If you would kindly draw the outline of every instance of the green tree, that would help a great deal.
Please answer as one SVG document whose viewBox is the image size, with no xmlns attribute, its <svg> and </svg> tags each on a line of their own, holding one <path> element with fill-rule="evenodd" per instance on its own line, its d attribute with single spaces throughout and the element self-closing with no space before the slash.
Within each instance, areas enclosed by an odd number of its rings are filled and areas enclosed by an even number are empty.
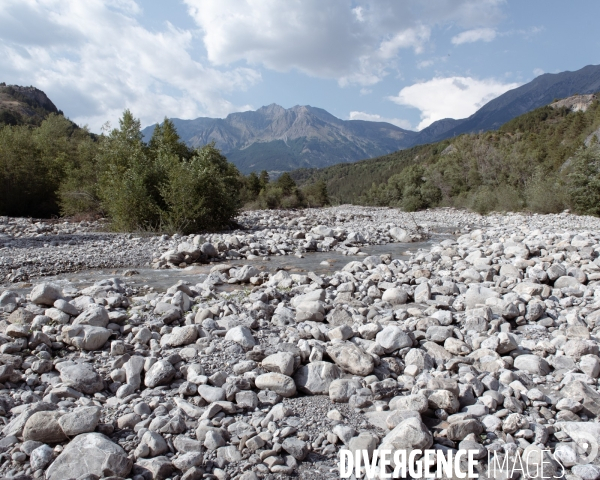
<svg viewBox="0 0 600 480">
<path fill-rule="evenodd" d="M 571 172 L 568 177 L 571 204 L 574 210 L 579 214 L 600 215 L 600 148 L 597 144 L 587 148 L 583 147 L 576 152 L 571 165 Z"/>
<path fill-rule="evenodd" d="M 264 170 L 260 172 L 259 178 L 261 190 L 266 188 L 270 180 L 268 172 L 265 170 Z"/>
<path fill-rule="evenodd" d="M 264 187 L 261 183 L 261 181 L 258 176 L 255 172 L 251 172 L 247 178 L 247 182 L 248 189 L 255 199 L 259 195 L 260 191 Z"/>
<path fill-rule="evenodd" d="M 284 196 L 290 195 L 296 191 L 297 187 L 296 182 L 292 178 L 288 172 L 284 172 L 276 181 L 276 185 L 281 188 L 282 192 Z"/>
<path fill-rule="evenodd" d="M 156 125 L 151 138 L 148 144 L 149 148 L 153 155 L 157 156 L 159 151 L 171 153 L 181 158 L 189 160 L 194 155 L 194 150 L 189 148 L 181 139 L 172 121 L 165 117 L 162 124 L 158 124 Z"/>
</svg>

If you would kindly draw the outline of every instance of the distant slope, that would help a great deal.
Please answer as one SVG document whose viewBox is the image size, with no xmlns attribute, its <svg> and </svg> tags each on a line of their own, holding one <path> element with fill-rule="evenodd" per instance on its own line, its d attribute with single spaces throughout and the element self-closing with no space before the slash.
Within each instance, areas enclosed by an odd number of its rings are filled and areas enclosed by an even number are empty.
<svg viewBox="0 0 600 480">
<path fill-rule="evenodd" d="M 569 206 L 564 202 L 570 160 L 578 149 L 600 141 L 600 105 L 596 97 L 588 95 L 572 97 L 532 111 L 511 120 L 495 131 L 473 134 L 465 134 L 435 143 L 416 146 L 377 158 L 320 169 L 301 169 L 289 173 L 299 185 L 308 185 L 321 180 L 326 182 L 329 194 L 334 203 L 349 203 L 397 206 L 410 209 L 441 205 L 465 206 L 479 210 L 500 209 L 519 209 L 525 206 L 535 211 L 558 211 Z"/>
<path fill-rule="evenodd" d="M 224 119 L 202 117 L 194 120 L 172 119 L 181 138 L 190 146 L 196 147 L 215 141 L 218 148 L 245 173 L 262 170 L 281 172 L 303 167 L 322 167 L 339 163 L 353 162 L 361 159 L 380 156 L 409 146 L 417 134 L 384 122 L 372 122 L 356 120 L 346 121 L 339 119 L 322 109 L 309 106 L 296 106 L 289 109 L 273 104 L 254 111 L 232 113 Z M 143 129 L 145 140 L 149 140 L 155 127 L 155 125 Z"/>
<path fill-rule="evenodd" d="M 492 100 L 468 118 L 459 120 L 445 119 L 435 122 L 423 130 L 414 138 L 413 145 L 429 143 L 438 141 L 465 133 L 474 133 L 498 129 L 501 125 L 518 116 L 550 103 L 555 99 L 568 97 L 577 94 L 590 94 L 600 91 L 600 65 L 590 65 L 573 72 L 567 71 L 555 74 L 543 74 L 527 84 L 509 91 Z"/>
<path fill-rule="evenodd" d="M 53 113 L 62 114 L 44 92 L 32 86 L 28 87 L 0 84 L 0 124 L 19 125 L 24 124 L 39 125 L 45 119 L 48 114 Z"/>
</svg>

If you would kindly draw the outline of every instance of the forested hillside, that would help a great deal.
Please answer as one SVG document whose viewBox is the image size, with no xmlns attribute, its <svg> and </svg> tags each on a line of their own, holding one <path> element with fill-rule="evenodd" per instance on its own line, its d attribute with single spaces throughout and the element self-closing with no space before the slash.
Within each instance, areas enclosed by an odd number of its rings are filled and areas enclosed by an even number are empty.
<svg viewBox="0 0 600 480">
<path fill-rule="evenodd" d="M 425 145 L 349 165 L 340 165 L 318 170 L 297 170 L 290 175 L 300 184 L 325 180 L 331 202 L 394 206 L 410 210 L 439 206 L 454 206 L 471 208 L 479 211 L 528 209 L 539 212 L 550 212 L 570 208 L 582 213 L 600 214 L 600 204 L 593 201 L 598 186 L 600 107 L 596 98 L 589 97 L 584 110 L 580 110 L 576 98 L 569 102 L 543 107 L 509 121 L 498 130 L 477 134 L 466 134 L 434 144 Z"/>
</svg>

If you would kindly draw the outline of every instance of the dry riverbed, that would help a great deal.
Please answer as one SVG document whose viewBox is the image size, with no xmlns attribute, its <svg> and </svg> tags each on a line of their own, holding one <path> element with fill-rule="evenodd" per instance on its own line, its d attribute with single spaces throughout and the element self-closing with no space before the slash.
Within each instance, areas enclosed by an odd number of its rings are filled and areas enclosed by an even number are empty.
<svg viewBox="0 0 600 480">
<path fill-rule="evenodd" d="M 104 233 L 99 223 L 33 222 L 26 219 L 0 219 L 0 476 L 17 479 L 44 478 L 49 480 L 110 478 L 191 480 L 195 479 L 338 478 L 339 449 L 471 449 L 480 453 L 479 478 L 501 478 L 487 474 L 487 453 L 513 458 L 519 454 L 533 462 L 547 449 L 563 465 L 548 457 L 539 476 L 585 480 L 600 479 L 599 459 L 586 460 L 583 443 L 600 445 L 600 357 L 600 219 L 570 215 L 480 215 L 446 208 L 410 214 L 391 209 L 344 206 L 327 209 L 247 212 L 239 217 L 240 230 L 183 237 Z"/>
</svg>

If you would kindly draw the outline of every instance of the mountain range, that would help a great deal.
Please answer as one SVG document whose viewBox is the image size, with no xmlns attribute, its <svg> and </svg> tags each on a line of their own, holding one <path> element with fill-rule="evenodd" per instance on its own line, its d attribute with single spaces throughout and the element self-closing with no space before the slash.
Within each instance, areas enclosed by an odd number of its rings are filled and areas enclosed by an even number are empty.
<svg viewBox="0 0 600 480">
<path fill-rule="evenodd" d="M 409 146 L 416 134 L 388 123 L 357 120 L 341 120 L 322 109 L 309 106 L 297 106 L 286 109 L 274 103 L 254 111 L 232 113 L 223 119 L 202 117 L 193 120 L 171 119 L 181 137 L 189 146 L 198 147 L 214 141 L 219 149 L 244 173 L 263 170 L 279 172 L 300 168 L 320 167 L 383 155 Z M 144 137 L 147 141 L 151 136 L 155 125 L 143 129 Z"/>
<path fill-rule="evenodd" d="M 233 113 L 222 119 L 205 117 L 189 120 L 171 118 L 180 136 L 189 146 L 196 147 L 215 141 L 218 148 L 244 173 L 265 170 L 275 173 L 302 168 L 318 168 L 377 157 L 414 146 L 436 142 L 462 134 L 498 129 L 502 125 L 512 119 L 559 99 L 576 94 L 587 94 L 600 92 L 600 65 L 590 65 L 576 71 L 541 75 L 530 82 L 503 94 L 489 102 L 468 118 L 439 120 L 419 132 L 402 129 L 390 123 L 339 119 L 322 109 L 310 106 L 297 106 L 287 109 L 275 104 L 262 107 L 255 111 Z M 49 113 L 62 113 L 43 92 L 37 88 L 0 84 L 0 124 L 21 124 L 38 125 Z M 143 129 L 144 138 L 149 141 L 156 124 Z"/>
<path fill-rule="evenodd" d="M 339 119 L 322 109 L 309 106 L 297 106 L 287 109 L 275 104 L 263 107 L 255 111 L 233 113 L 223 119 L 203 117 L 192 120 L 172 119 L 181 137 L 188 145 L 196 147 L 214 140 L 218 148 L 243 172 L 266 170 L 273 172 L 287 171 L 299 168 L 318 168 L 340 163 L 350 163 L 363 159 L 376 157 L 413 146 L 435 142 L 458 135 L 496 129 L 511 119 L 562 98 L 577 94 L 586 94 L 600 91 L 600 65 L 591 65 L 573 72 L 568 71 L 555 74 L 543 74 L 526 84 L 506 92 L 483 106 L 467 119 L 440 119 L 419 132 L 402 129 L 389 123 Z M 149 140 L 155 125 L 143 129 L 144 137 Z"/>
</svg>

